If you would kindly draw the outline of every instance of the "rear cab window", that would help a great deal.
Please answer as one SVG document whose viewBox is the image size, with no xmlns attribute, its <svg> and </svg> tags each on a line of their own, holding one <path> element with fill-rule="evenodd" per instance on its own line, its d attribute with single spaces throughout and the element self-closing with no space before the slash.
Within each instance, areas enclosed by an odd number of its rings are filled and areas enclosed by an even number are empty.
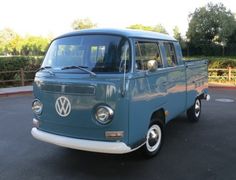
<svg viewBox="0 0 236 180">
<path fill-rule="evenodd" d="M 173 67 L 177 65 L 178 65 L 177 59 L 176 56 L 175 48 L 173 43 L 169 42 L 165 42 L 164 45 L 165 50 L 166 54 L 166 58 L 168 67 Z"/>
</svg>

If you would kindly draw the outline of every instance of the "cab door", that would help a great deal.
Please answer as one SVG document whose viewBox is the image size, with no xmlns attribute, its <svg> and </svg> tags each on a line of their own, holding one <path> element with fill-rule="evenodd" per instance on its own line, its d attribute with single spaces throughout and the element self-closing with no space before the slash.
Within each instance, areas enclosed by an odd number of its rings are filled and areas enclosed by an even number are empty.
<svg viewBox="0 0 236 180">
<path fill-rule="evenodd" d="M 165 84 L 167 81 L 167 75 L 164 68 L 159 46 L 159 42 L 156 40 L 139 39 L 134 42 L 135 43 L 134 50 L 134 72 L 132 78 L 130 81 L 130 91 L 129 114 L 129 134 L 131 142 L 136 142 L 143 138 L 147 131 L 153 112 L 163 107 L 167 103 L 166 99 L 167 91 Z M 158 66 L 157 69 L 153 70 L 152 71 L 148 70 L 148 62 L 155 60 Z"/>
<path fill-rule="evenodd" d="M 180 56 L 177 56 L 176 52 L 175 43 L 178 43 L 176 42 L 163 42 L 162 44 L 161 42 L 163 58 L 164 62 L 165 70 L 167 78 L 166 86 L 167 90 L 167 97 L 166 95 L 167 101 L 167 109 L 166 109 L 168 112 L 167 121 L 175 117 L 181 113 L 185 111 L 186 101 L 186 83 L 185 66 L 182 64 L 180 59 L 177 59 L 177 57 L 180 58 Z"/>
</svg>

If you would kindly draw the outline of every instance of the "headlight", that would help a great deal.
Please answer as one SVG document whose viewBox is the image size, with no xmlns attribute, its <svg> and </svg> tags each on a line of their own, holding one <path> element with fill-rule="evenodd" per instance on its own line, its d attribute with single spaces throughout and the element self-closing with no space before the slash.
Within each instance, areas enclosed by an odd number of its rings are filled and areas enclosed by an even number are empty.
<svg viewBox="0 0 236 180">
<path fill-rule="evenodd" d="M 32 105 L 32 109 L 34 113 L 38 115 L 41 114 L 43 108 L 43 104 L 40 102 L 41 101 L 37 99 L 33 101 Z"/>
<path fill-rule="evenodd" d="M 111 122 L 112 118 L 113 118 L 114 112 L 110 107 L 103 105 L 101 105 L 97 107 L 95 113 L 95 117 L 98 122 L 102 124 L 109 124 L 107 123 Z"/>
</svg>

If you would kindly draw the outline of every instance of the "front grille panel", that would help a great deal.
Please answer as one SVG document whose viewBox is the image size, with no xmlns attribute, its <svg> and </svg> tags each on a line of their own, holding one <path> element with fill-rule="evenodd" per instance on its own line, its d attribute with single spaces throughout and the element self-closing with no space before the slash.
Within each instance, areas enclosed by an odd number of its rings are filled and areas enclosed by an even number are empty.
<svg viewBox="0 0 236 180">
<path fill-rule="evenodd" d="M 70 93 L 68 94 L 74 93 L 84 95 L 93 95 L 95 94 L 95 90 L 94 86 L 66 86 L 65 89 L 65 93 Z"/>
<path fill-rule="evenodd" d="M 40 87 L 41 90 L 49 92 L 61 93 L 70 94 L 87 95 L 95 95 L 95 87 L 90 85 L 65 85 L 49 84 L 42 84 Z"/>
</svg>

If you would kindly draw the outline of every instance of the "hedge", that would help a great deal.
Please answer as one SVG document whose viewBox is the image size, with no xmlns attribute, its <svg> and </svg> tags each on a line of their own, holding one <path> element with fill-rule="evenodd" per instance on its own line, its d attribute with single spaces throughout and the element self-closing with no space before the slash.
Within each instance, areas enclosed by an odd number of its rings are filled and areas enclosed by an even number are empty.
<svg viewBox="0 0 236 180">
<path fill-rule="evenodd" d="M 217 44 L 219 45 L 212 43 L 208 43 L 210 44 L 201 44 L 197 47 L 194 46 L 190 44 L 188 45 L 182 46 L 182 51 L 184 56 L 188 56 L 186 55 L 193 56 L 236 56 L 236 43 L 228 43 L 226 44 L 228 45 L 223 48 L 221 45 Z"/>
<path fill-rule="evenodd" d="M 236 57 L 221 57 L 219 56 L 215 57 L 210 56 L 206 57 L 186 57 L 183 59 L 191 60 L 208 59 L 209 63 L 209 68 L 227 68 L 229 67 L 236 68 Z"/>
<path fill-rule="evenodd" d="M 236 59 L 213 59 L 209 60 L 209 67 L 212 68 L 227 68 L 229 67 L 236 68 Z"/>
<path fill-rule="evenodd" d="M 25 70 L 33 70 L 37 69 L 41 65 L 43 58 L 42 56 L 8 56 L 10 57 L 6 56 L 8 57 L 0 57 L 0 70 L 3 71 L 7 71 L 20 70 L 18 69 L 23 68 Z"/>
<path fill-rule="evenodd" d="M 34 56 L 11 56 L 7 57 L 0 57 L 0 72 L 8 71 L 12 71 L 19 70 L 22 68 L 26 71 L 34 71 L 39 68 L 42 62 L 43 58 L 44 57 Z M 10 72 L 6 73 L 0 73 L 0 81 L 3 80 L 19 80 L 13 83 L 9 82 L 0 83 L 0 87 L 3 87 L 19 85 L 19 82 L 20 76 L 19 72 Z M 26 73 L 25 75 L 25 79 L 33 79 L 34 77 L 34 73 Z"/>
</svg>

